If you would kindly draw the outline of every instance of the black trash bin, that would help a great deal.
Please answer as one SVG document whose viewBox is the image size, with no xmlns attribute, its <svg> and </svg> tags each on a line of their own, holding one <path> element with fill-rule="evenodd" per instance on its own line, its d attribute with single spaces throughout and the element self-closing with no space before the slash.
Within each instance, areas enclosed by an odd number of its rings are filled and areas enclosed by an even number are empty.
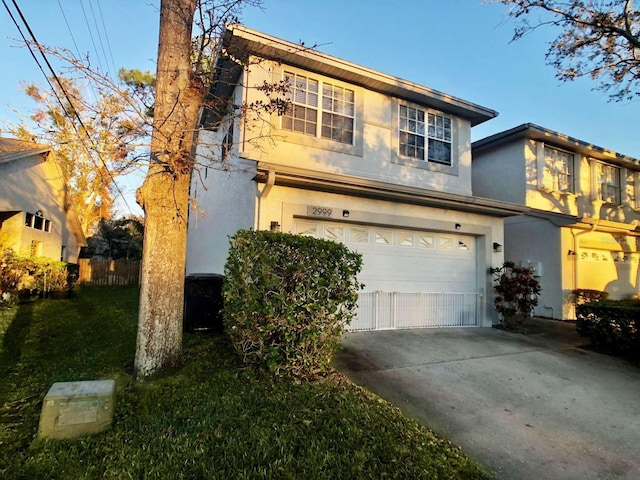
<svg viewBox="0 0 640 480">
<path fill-rule="evenodd" d="M 184 318 L 183 325 L 185 331 L 190 332 L 220 332 L 223 330 L 222 311 L 223 302 L 222 293 L 223 275 L 217 274 L 193 274 L 186 277 L 185 284 Z"/>
</svg>

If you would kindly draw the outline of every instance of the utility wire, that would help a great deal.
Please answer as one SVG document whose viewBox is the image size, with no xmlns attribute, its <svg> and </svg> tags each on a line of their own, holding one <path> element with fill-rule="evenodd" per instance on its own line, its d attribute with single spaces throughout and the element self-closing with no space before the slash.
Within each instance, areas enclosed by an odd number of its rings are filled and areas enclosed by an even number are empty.
<svg viewBox="0 0 640 480">
<path fill-rule="evenodd" d="M 60 0 L 57 0 L 60 9 L 66 25 L 74 45 L 79 59 L 81 58 L 81 54 L 79 48 L 77 44 L 71 28 Z"/>
<path fill-rule="evenodd" d="M 45 78 L 56 98 L 60 104 L 66 116 L 70 118 L 70 115 L 61 99 L 46 73 L 43 68 L 40 62 L 33 51 L 29 42 L 23 32 L 21 28 L 18 24 L 12 12 L 9 8 L 5 0 L 1 0 L 4 6 L 26 45 L 32 57 L 38 66 Z"/>
<path fill-rule="evenodd" d="M 102 52 L 104 61 L 106 66 L 105 75 L 109 76 L 108 68 L 109 70 L 109 65 L 102 38 L 93 7 L 92 1 L 89 1 L 89 4 L 94 25 L 95 25 L 97 35 Z"/>
<path fill-rule="evenodd" d="M 96 57 L 98 64 L 98 68 L 102 71 L 104 72 L 105 70 L 102 66 L 101 62 L 100 61 L 100 56 L 97 54 L 98 50 L 96 46 L 91 27 L 88 20 L 84 5 L 82 0 L 79 0 L 79 1 L 81 8 L 85 21 L 91 41 L 93 46 L 94 52 L 96 52 Z"/>
<path fill-rule="evenodd" d="M 41 46 L 16 1 L 12 0 L 13 4 L 28 32 L 33 42 L 37 47 L 39 52 L 56 82 L 70 105 L 74 106 L 72 101 L 47 58 Z M 117 183 L 98 149 L 94 145 L 94 150 L 112 181 L 114 186 L 121 197 L 124 203 L 131 213 L 132 210 Z M 4 0 L 2 0 L 4 5 L 26 43 L 34 59 L 44 74 L 44 71 L 34 54 L 29 44 Z M 73 108 L 73 114 L 82 128 L 86 136 L 91 143 L 95 144 L 77 111 Z M 47 80 L 67 117 L 71 120 L 71 116 L 45 74 Z M 90 158 L 92 158 L 90 151 L 86 144 L 82 142 Z M 76 133 L 80 134 L 73 120 L 71 123 Z"/>
<path fill-rule="evenodd" d="M 100 5 L 100 1 L 97 1 L 97 5 L 99 14 L 104 32 L 111 63 L 113 70 L 115 76 L 116 72 L 116 69 L 113 55 L 111 47 L 111 44 L 106 26 L 104 20 L 104 16 Z"/>
</svg>

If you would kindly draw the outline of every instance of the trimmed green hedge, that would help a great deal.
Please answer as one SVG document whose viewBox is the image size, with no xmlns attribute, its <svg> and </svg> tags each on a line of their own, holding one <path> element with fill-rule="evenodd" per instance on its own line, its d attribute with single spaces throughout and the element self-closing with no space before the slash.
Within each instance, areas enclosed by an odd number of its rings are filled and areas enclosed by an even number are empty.
<svg viewBox="0 0 640 480">
<path fill-rule="evenodd" d="M 577 304 L 606 301 L 608 299 L 609 293 L 605 291 L 596 290 L 590 289 L 576 289 L 571 292 L 575 297 Z"/>
<path fill-rule="evenodd" d="M 640 357 L 640 301 L 621 301 L 617 302 L 609 301 L 580 304 L 576 306 L 577 322 L 576 327 L 579 334 L 590 339 L 595 346 L 608 352 Z"/>
<path fill-rule="evenodd" d="M 361 284 L 356 280 L 362 265 L 361 255 L 350 251 L 340 243 L 289 234 L 264 231 L 240 230 L 231 240 L 231 247 L 225 269 L 225 279 L 223 287 L 224 305 L 223 315 L 225 328 L 235 349 L 246 362 L 266 368 L 278 376 L 314 378 L 329 371 L 331 358 L 337 347 L 345 327 L 352 318 Z"/>
</svg>

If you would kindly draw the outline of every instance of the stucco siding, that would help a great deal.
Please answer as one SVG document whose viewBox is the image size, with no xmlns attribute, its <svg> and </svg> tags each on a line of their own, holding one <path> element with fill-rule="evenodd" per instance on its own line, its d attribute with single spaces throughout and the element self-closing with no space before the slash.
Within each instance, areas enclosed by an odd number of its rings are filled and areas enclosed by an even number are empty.
<svg viewBox="0 0 640 480">
<path fill-rule="evenodd" d="M 416 167 L 405 164 L 397 160 L 397 114 L 399 100 L 361 87 L 289 67 L 264 61 L 245 75 L 244 82 L 250 86 L 282 80 L 282 72 L 289 69 L 355 90 L 356 105 L 354 141 L 352 145 L 294 133 L 281 129 L 282 117 L 274 114 L 267 118 L 248 118 L 241 130 L 242 156 L 249 159 L 313 170 L 340 173 L 357 177 L 471 196 L 471 177 L 470 122 L 455 116 L 433 110 L 428 111 L 447 115 L 452 121 L 452 167 L 447 167 L 422 161 L 416 161 Z M 266 101 L 265 96 L 254 87 L 246 90 L 245 102 Z M 260 136 L 270 135 L 273 142 L 267 139 L 256 141 Z"/>
<path fill-rule="evenodd" d="M 65 184 L 59 169 L 51 159 L 44 160 L 41 154 L 12 161 L 0 163 L 0 190 L 3 194 L 0 198 L 0 211 L 19 211 L 9 223 L 3 222 L 2 230 L 4 235 L 11 234 L 13 238 L 11 241 L 17 249 L 27 253 L 33 252 L 32 242 L 34 242 L 36 254 L 56 260 L 62 259 L 71 262 L 76 262 L 79 254 L 80 244 L 76 235 L 78 226 L 74 224 L 73 212 L 66 207 L 66 195 Z M 25 225 L 26 213 L 33 213 L 40 211 L 43 218 L 50 221 L 50 231 L 38 230 Z"/>
<path fill-rule="evenodd" d="M 534 311 L 534 315 L 547 317 L 562 318 L 564 303 L 562 277 L 562 260 L 560 256 L 562 242 L 560 233 L 560 229 L 547 220 L 526 216 L 505 218 L 505 259 L 514 262 L 519 265 L 536 268 L 536 272 L 534 274 L 540 283 L 542 289 L 538 305 Z"/>
<path fill-rule="evenodd" d="M 473 151 L 472 175 L 473 195 L 488 198 L 520 204 L 524 204 L 526 199 L 525 164 L 524 160 L 525 148 L 523 141 L 515 141 L 491 150 Z"/>
<path fill-rule="evenodd" d="M 223 274 L 228 252 L 229 237 L 240 229 L 254 228 L 255 220 L 255 208 L 257 188 L 253 179 L 255 175 L 255 162 L 248 162 L 237 159 L 234 153 L 227 161 L 223 169 L 219 161 L 220 132 L 201 132 L 201 141 L 198 147 L 198 158 L 201 165 L 193 175 L 191 189 L 192 207 L 189 214 L 186 271 L 187 275 L 202 273 Z"/>
</svg>

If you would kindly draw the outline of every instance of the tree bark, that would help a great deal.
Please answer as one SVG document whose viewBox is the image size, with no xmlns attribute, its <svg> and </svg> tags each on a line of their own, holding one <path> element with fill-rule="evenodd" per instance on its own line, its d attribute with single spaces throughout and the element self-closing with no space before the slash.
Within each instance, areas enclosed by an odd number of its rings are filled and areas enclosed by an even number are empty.
<svg viewBox="0 0 640 480">
<path fill-rule="evenodd" d="M 151 165 L 143 184 L 137 193 L 137 198 L 145 213 L 145 229 L 141 278 L 141 287 L 135 370 L 137 378 L 151 376 L 181 364 L 184 285 L 189 186 L 193 167 L 192 150 L 200 106 L 203 98 L 203 87 L 192 73 L 191 51 L 192 25 L 198 0 L 162 0 L 160 10 L 160 26 L 154 119 L 151 149 Z"/>
</svg>

